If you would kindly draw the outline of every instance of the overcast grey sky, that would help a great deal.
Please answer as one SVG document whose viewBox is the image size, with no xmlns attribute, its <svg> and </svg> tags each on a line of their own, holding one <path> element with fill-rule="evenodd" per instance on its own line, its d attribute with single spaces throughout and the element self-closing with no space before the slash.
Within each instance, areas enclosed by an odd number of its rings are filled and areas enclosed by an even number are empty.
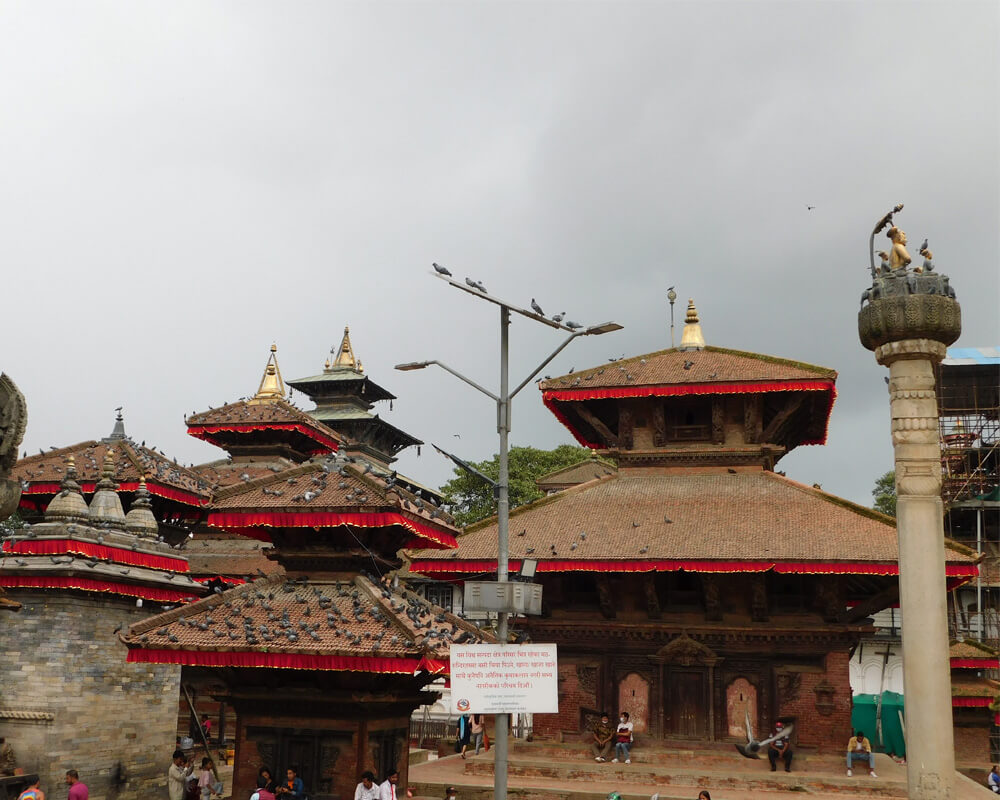
<svg viewBox="0 0 1000 800">
<path fill-rule="evenodd" d="M 898 219 L 913 244 L 929 236 L 938 268 L 951 276 L 963 308 L 963 346 L 1000 344 L 998 270 L 998 5 L 994 3 L 615 3 L 0 2 L 0 263 L 3 268 L 0 367 L 19 383 L 29 402 L 28 451 L 107 435 L 115 406 L 125 405 L 129 433 L 187 462 L 209 460 L 220 452 L 185 435 L 183 415 L 254 392 L 273 340 L 286 378 L 315 374 L 346 323 L 370 375 L 400 397 L 388 420 L 427 441 L 438 441 L 475 460 L 496 451 L 491 403 L 442 372 L 396 373 L 394 363 L 435 357 L 495 386 L 498 337 L 495 310 L 427 276 L 432 259 L 482 280 L 493 293 L 592 323 L 614 318 L 626 330 L 574 343 L 546 373 L 669 347 L 667 286 L 696 299 L 708 343 L 809 361 L 840 372 L 828 446 L 801 448 L 780 463 L 790 476 L 868 505 L 873 480 L 892 465 L 884 371 L 856 339 L 858 297 L 867 284 L 867 237 L 875 221 L 897 201 L 907 205 Z M 531 387 L 513 405 L 514 443 L 549 447 L 571 439 Z M 520 319 L 514 324 L 512 373 L 522 377 L 561 340 L 555 331 Z M 448 477 L 448 464 L 429 448 L 402 458 L 400 468 L 435 486 Z"/>
</svg>

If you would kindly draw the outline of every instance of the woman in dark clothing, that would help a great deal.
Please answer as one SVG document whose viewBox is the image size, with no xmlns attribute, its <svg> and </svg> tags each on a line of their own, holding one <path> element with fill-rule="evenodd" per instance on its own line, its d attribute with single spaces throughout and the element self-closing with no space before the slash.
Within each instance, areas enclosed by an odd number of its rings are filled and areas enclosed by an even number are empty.
<svg viewBox="0 0 1000 800">
<path fill-rule="evenodd" d="M 469 715 L 462 715 L 459 719 L 457 725 L 457 738 L 462 758 L 465 759 L 466 755 L 466 750 L 470 743 L 471 739 L 471 731 Z"/>
<path fill-rule="evenodd" d="M 266 785 L 259 788 L 264 788 L 273 794 L 275 790 L 275 783 L 270 769 L 263 765 L 258 772 L 258 778 L 266 780 Z"/>
</svg>

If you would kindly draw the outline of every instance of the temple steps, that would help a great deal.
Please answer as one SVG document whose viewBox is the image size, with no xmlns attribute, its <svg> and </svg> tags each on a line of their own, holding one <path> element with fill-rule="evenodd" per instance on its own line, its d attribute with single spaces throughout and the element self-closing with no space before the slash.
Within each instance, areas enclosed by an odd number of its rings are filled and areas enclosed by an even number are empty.
<svg viewBox="0 0 1000 800">
<path fill-rule="evenodd" d="M 841 755 L 797 751 L 792 773 L 770 772 L 766 758 L 755 761 L 742 758 L 731 744 L 689 743 L 674 747 L 658 743 L 634 749 L 631 764 L 594 761 L 588 746 L 582 743 L 512 742 L 509 757 L 509 796 L 518 800 L 603 800 L 611 789 L 621 792 L 625 800 L 647 800 L 657 791 L 661 800 L 691 800 L 702 787 L 727 798 L 778 798 L 793 792 L 823 797 L 864 798 L 906 798 L 905 768 L 882 754 L 875 759 L 880 778 L 872 779 L 860 767 L 853 778 L 846 777 L 844 760 Z M 455 755 L 410 768 L 410 786 L 418 796 L 441 797 L 449 782 L 459 788 L 461 800 L 488 800 L 492 797 L 493 749 L 488 753 L 462 760 Z"/>
</svg>

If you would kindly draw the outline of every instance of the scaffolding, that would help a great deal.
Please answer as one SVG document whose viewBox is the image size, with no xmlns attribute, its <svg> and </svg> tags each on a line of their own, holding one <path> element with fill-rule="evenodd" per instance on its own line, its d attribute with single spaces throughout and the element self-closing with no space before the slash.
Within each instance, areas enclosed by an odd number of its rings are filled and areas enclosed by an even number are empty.
<svg viewBox="0 0 1000 800">
<path fill-rule="evenodd" d="M 952 638 L 974 640 L 1000 650 L 1000 485 L 1000 348 L 961 348 L 950 350 L 938 369 L 937 379 L 941 443 L 942 489 L 945 535 L 984 554 L 976 581 L 950 594 Z M 990 725 L 991 757 L 1000 756 L 1000 729 L 995 723 Z M 995 670 L 988 670 L 983 677 L 998 678 Z"/>
</svg>

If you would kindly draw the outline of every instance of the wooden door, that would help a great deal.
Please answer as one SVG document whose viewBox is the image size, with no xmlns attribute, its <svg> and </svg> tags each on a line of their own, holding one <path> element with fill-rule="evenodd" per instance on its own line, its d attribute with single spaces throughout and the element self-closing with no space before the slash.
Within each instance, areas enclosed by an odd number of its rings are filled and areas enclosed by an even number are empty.
<svg viewBox="0 0 1000 800">
<path fill-rule="evenodd" d="M 317 787 L 316 780 L 316 744 L 314 735 L 293 735 L 284 740 L 285 750 L 279 773 L 278 782 L 284 784 L 286 780 L 286 769 L 291 768 L 296 769 L 298 777 L 302 779 L 307 792 L 315 792 Z"/>
<path fill-rule="evenodd" d="M 697 739 L 706 738 L 708 713 L 706 703 L 706 673 L 702 670 L 670 670 L 667 677 L 666 707 L 664 713 L 667 735 L 680 738 Z"/>
</svg>

